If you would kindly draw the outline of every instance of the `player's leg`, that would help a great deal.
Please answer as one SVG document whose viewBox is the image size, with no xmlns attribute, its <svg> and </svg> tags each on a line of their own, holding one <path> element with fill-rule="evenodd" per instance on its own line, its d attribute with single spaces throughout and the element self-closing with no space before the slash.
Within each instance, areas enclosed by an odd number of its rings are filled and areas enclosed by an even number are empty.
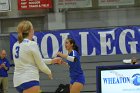
<svg viewBox="0 0 140 93">
<path fill-rule="evenodd" d="M 27 89 L 22 92 L 24 93 L 40 93 L 40 86 L 34 86 L 32 87 Z"/>
<path fill-rule="evenodd" d="M 80 92 L 83 88 L 85 83 L 85 79 L 84 75 L 78 75 L 80 76 L 76 77 L 75 81 L 74 79 L 71 79 L 71 83 L 72 85 L 70 89 L 70 93 L 80 93 Z"/>
<path fill-rule="evenodd" d="M 83 84 L 78 82 L 74 82 L 70 89 L 70 93 L 81 93 L 79 92 L 83 89 L 84 85 Z"/>
<path fill-rule="evenodd" d="M 28 81 L 30 82 L 26 82 L 16 87 L 17 91 L 20 93 L 40 93 L 40 90 L 39 81 Z"/>
</svg>

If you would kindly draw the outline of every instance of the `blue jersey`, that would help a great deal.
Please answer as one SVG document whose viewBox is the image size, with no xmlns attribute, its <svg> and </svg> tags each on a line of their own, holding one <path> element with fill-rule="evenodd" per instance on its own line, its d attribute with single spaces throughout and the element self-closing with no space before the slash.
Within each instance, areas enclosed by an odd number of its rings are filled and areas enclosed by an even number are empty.
<svg viewBox="0 0 140 93">
<path fill-rule="evenodd" d="M 9 62 L 6 58 L 2 59 L 0 57 L 0 66 L 3 62 L 7 68 L 8 66 L 8 69 L 6 71 L 4 68 L 0 68 L 0 77 L 8 77 L 8 75 L 7 71 L 8 71 L 10 67 L 10 63 Z"/>
<path fill-rule="evenodd" d="M 81 68 L 80 57 L 78 52 L 74 50 L 73 49 L 71 53 L 69 53 L 69 56 L 72 56 L 76 58 L 76 60 L 77 61 L 73 62 L 67 60 L 68 65 L 69 63 L 70 68 L 69 69 L 70 73 L 70 77 L 73 78 L 83 74 L 83 70 Z"/>
</svg>

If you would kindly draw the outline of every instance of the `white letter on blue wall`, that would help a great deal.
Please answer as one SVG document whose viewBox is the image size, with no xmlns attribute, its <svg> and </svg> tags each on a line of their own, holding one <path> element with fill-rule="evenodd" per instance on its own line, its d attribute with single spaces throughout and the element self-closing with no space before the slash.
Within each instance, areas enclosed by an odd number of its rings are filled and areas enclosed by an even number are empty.
<svg viewBox="0 0 140 93">
<path fill-rule="evenodd" d="M 112 36 L 112 40 L 116 39 L 115 38 L 115 34 L 113 33 L 115 33 L 114 29 L 113 31 L 99 32 L 98 32 L 100 35 L 100 39 L 101 51 L 101 55 L 107 55 L 107 47 L 108 47 L 110 51 L 111 49 L 111 40 L 109 37 L 107 41 L 107 37 L 106 39 L 107 35 L 108 34 Z M 116 49 L 114 46 L 111 54 L 116 54 Z"/>
<path fill-rule="evenodd" d="M 88 36 L 89 32 L 79 32 L 79 33 L 81 36 L 81 46 L 82 56 L 87 56 L 88 55 L 87 48 L 87 41 L 88 43 L 87 38 L 87 34 Z"/>
<path fill-rule="evenodd" d="M 119 40 L 119 46 L 122 53 L 123 54 L 127 54 L 128 53 L 126 49 L 126 43 L 125 38 L 126 40 L 126 35 L 128 32 L 131 33 L 132 37 L 130 38 L 135 38 L 134 31 L 135 30 L 127 29 L 125 30 L 123 30 L 120 35 Z M 136 41 L 131 42 L 133 41 L 127 43 L 129 44 L 131 49 L 131 53 L 136 53 L 136 44 L 138 44 L 138 42 Z"/>
<path fill-rule="evenodd" d="M 47 34 L 42 38 L 41 47 L 41 51 L 44 58 L 49 58 L 48 53 L 48 51 L 53 51 L 52 56 L 52 57 L 55 56 L 59 49 L 59 44 L 57 39 L 56 36 L 55 36 L 52 34 Z M 46 50 L 48 49 L 47 45 L 47 43 L 48 45 L 47 40 L 49 36 L 52 40 L 52 50 Z"/>
</svg>

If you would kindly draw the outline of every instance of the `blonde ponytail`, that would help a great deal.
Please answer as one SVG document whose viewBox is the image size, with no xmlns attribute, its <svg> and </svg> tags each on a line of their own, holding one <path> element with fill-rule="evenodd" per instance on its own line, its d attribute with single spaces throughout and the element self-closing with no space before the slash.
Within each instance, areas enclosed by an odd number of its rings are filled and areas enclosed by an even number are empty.
<svg viewBox="0 0 140 93">
<path fill-rule="evenodd" d="M 23 40 L 23 36 L 21 32 L 19 32 L 18 35 L 18 40 L 20 44 Z"/>
<path fill-rule="evenodd" d="M 17 28 L 18 36 L 18 40 L 20 44 L 22 42 L 24 38 L 28 36 L 31 29 L 33 27 L 31 22 L 29 21 L 22 21 L 18 24 Z"/>
</svg>

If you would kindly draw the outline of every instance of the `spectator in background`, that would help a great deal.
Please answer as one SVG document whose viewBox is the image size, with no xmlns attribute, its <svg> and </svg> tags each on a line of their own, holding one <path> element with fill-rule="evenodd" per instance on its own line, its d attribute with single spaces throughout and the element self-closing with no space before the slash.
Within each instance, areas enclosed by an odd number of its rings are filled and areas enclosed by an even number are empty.
<svg viewBox="0 0 140 93">
<path fill-rule="evenodd" d="M 10 64 L 7 58 L 6 57 L 6 51 L 3 49 L 0 54 L 0 84 L 2 85 L 2 89 L 3 93 L 8 93 L 8 72 L 7 71 L 9 70 L 10 66 Z"/>
</svg>

